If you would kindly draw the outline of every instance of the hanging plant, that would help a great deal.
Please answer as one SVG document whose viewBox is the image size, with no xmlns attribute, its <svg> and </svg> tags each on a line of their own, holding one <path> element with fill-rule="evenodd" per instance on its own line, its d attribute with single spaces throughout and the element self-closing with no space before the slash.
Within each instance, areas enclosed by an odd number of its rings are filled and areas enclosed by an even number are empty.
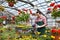
<svg viewBox="0 0 60 40">
<path fill-rule="evenodd" d="M 27 12 L 27 9 L 22 8 L 24 9 L 22 10 Z"/>
<path fill-rule="evenodd" d="M 55 3 L 51 3 L 50 6 L 54 7 L 52 8 L 51 9 L 51 13 L 50 10 L 49 12 L 50 8 L 46 9 L 49 10 L 47 12 L 49 13 L 50 12 L 52 17 L 55 18 L 60 17 L 60 11 L 59 7 L 60 9 L 60 4 L 56 4 L 55 6 Z"/>
<path fill-rule="evenodd" d="M 13 2 L 15 5 L 16 1 L 17 0 L 5 0 L 8 2 Z"/>
<path fill-rule="evenodd" d="M 56 5 L 60 8 L 60 4 Z"/>
<path fill-rule="evenodd" d="M 0 5 L 0 11 L 4 11 L 4 6 Z"/>
<path fill-rule="evenodd" d="M 56 5 L 52 8 L 55 9 L 59 8 L 58 7 L 58 5 Z"/>
<path fill-rule="evenodd" d="M 49 5 L 53 7 L 55 4 L 54 2 Z"/>
<path fill-rule="evenodd" d="M 30 14 L 32 14 L 32 10 L 30 10 Z"/>
<path fill-rule="evenodd" d="M 11 7 L 15 6 L 13 5 L 16 4 L 16 1 L 14 0 L 5 0 L 7 1 L 9 6 Z"/>
<path fill-rule="evenodd" d="M 15 20 L 15 16 L 12 16 L 12 20 Z"/>
<path fill-rule="evenodd" d="M 11 8 L 12 6 L 13 8 L 14 4 L 13 2 L 9 2 L 8 4 Z"/>
<path fill-rule="evenodd" d="M 55 18 L 60 17 L 60 10 L 58 10 L 58 6 L 57 5 L 55 6 L 54 7 L 51 13 L 53 18 Z"/>
<path fill-rule="evenodd" d="M 49 10 L 51 10 L 51 8 L 46 9 Z"/>
<path fill-rule="evenodd" d="M 20 15 L 21 11 L 22 10 L 17 10 L 19 15 Z"/>
</svg>

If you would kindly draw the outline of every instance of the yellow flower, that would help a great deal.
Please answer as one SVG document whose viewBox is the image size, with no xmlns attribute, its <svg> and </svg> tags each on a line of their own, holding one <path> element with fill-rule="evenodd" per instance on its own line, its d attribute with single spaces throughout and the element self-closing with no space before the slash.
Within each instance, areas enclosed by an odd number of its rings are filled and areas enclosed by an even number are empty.
<svg viewBox="0 0 60 40">
<path fill-rule="evenodd" d="M 51 35 L 51 38 L 55 39 L 55 36 Z"/>
<path fill-rule="evenodd" d="M 46 30 L 45 32 L 48 33 L 46 32 L 50 32 L 50 30 Z"/>
<path fill-rule="evenodd" d="M 38 35 L 42 32 L 33 32 L 37 35 Z"/>
<path fill-rule="evenodd" d="M 39 34 L 42 32 L 37 32 Z"/>
<path fill-rule="evenodd" d="M 50 32 L 50 30 L 47 31 Z"/>
<path fill-rule="evenodd" d="M 47 35 L 42 35 L 45 37 L 47 37 Z"/>
<path fill-rule="evenodd" d="M 30 39 L 32 37 L 30 34 Z"/>
<path fill-rule="evenodd" d="M 47 33 L 47 29 L 45 32 Z"/>
</svg>

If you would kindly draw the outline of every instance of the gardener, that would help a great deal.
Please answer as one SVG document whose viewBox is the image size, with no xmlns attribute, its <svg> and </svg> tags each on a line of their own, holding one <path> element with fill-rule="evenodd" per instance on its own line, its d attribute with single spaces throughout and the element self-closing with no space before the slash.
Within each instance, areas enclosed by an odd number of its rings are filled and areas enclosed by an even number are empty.
<svg viewBox="0 0 60 40">
<path fill-rule="evenodd" d="M 42 12 L 37 9 L 36 16 L 37 14 L 37 17 L 35 21 L 37 30 L 39 32 L 41 32 L 41 35 L 45 33 L 46 27 L 45 28 L 46 24 L 46 18 L 42 13 Z"/>
</svg>

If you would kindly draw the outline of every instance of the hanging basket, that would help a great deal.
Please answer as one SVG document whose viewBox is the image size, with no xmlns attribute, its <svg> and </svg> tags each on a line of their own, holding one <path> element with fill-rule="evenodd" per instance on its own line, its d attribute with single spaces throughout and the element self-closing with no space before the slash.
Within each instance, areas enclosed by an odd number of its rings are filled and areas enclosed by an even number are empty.
<svg viewBox="0 0 60 40">
<path fill-rule="evenodd" d="M 7 1 L 9 6 L 11 7 L 15 6 L 13 5 L 16 4 L 16 1 L 14 0 L 5 0 Z"/>
<path fill-rule="evenodd" d="M 4 11 L 4 6 L 0 5 L 0 11 Z"/>
<path fill-rule="evenodd" d="M 60 17 L 60 10 L 58 11 L 56 10 L 51 13 L 52 15 L 51 16 L 56 19 L 58 17 Z"/>
<path fill-rule="evenodd" d="M 14 3 L 12 2 L 8 2 L 8 5 L 11 7 L 15 6 L 14 5 Z"/>
</svg>

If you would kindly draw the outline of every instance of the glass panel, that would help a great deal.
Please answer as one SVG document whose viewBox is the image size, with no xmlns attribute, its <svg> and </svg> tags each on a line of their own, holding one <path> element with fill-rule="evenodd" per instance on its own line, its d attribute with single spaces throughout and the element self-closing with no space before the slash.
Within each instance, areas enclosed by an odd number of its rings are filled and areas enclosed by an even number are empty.
<svg viewBox="0 0 60 40">
<path fill-rule="evenodd" d="M 24 7 L 28 7 L 30 6 L 26 4 L 25 6 L 24 4 Z"/>
<path fill-rule="evenodd" d="M 39 5 L 46 5 L 48 3 L 42 3 Z"/>
<path fill-rule="evenodd" d="M 47 6 L 42 6 L 43 8 L 47 8 Z"/>
<path fill-rule="evenodd" d="M 45 0 L 38 0 L 39 3 L 45 2 Z"/>
<path fill-rule="evenodd" d="M 2 5 L 4 6 L 8 6 L 8 3 L 4 2 Z"/>
<path fill-rule="evenodd" d="M 59 1 L 60 1 L 60 0 L 55 0 L 56 2 Z"/>
<path fill-rule="evenodd" d="M 38 4 L 38 1 L 32 2 L 35 6 L 36 5 Z"/>
</svg>

